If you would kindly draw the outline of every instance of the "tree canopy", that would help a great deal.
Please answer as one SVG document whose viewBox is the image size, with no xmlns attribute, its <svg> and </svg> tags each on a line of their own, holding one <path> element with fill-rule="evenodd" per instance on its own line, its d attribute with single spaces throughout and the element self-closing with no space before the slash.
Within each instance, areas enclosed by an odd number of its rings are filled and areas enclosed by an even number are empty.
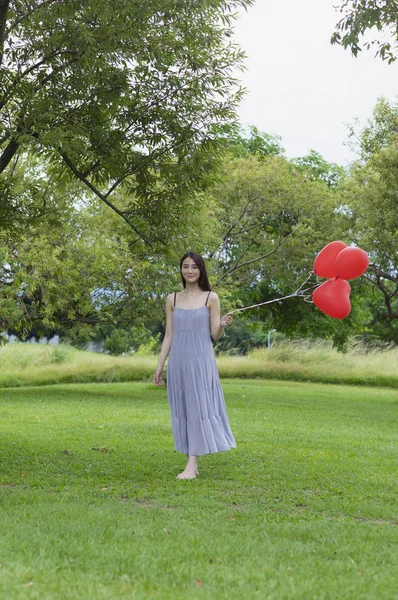
<svg viewBox="0 0 398 600">
<path fill-rule="evenodd" d="M 140 226 L 139 210 L 144 202 L 146 222 L 154 221 L 174 204 L 178 206 L 192 191 L 207 187 L 221 137 L 235 121 L 235 108 L 242 92 L 232 72 L 241 67 L 243 54 L 231 40 L 231 27 L 237 8 L 251 4 L 251 0 L 214 0 L 203 2 L 194 0 L 149 0 L 145 3 L 122 0 L 116 3 L 91 0 L 86 2 L 50 0 L 5 0 L 0 3 L 0 172 L 7 177 L 20 151 L 43 157 L 51 166 L 51 172 L 59 181 L 76 179 L 127 222 L 146 245 L 152 246 L 154 240 L 163 241 L 154 228 L 150 237 Z M 3 209 L 13 210 L 12 198 L 2 197 Z M 119 203 L 114 193 L 117 188 L 122 189 L 123 205 Z"/>
<path fill-rule="evenodd" d="M 345 195 L 347 204 L 353 212 L 353 225 L 351 237 L 359 245 L 369 251 L 371 262 L 368 277 L 383 295 L 386 315 L 390 321 L 398 319 L 398 144 L 398 103 L 389 103 L 384 99 L 379 99 L 374 109 L 372 117 L 363 129 L 353 126 L 351 134 L 357 141 L 360 160 L 352 166 L 351 173 L 345 184 Z"/>
<path fill-rule="evenodd" d="M 338 44 L 345 48 L 350 48 L 355 57 L 364 49 L 376 48 L 376 55 L 390 63 L 398 59 L 398 3 L 394 0 L 344 0 L 337 9 L 343 16 L 336 26 L 336 30 L 331 37 L 332 44 Z M 369 41 L 362 38 L 373 29 L 377 30 L 379 36 Z"/>
</svg>

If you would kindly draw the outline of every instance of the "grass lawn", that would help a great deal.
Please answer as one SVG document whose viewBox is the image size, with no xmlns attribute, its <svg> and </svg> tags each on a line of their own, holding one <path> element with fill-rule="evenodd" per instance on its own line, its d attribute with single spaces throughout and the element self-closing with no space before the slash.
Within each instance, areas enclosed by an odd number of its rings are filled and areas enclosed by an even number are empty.
<svg viewBox="0 0 398 600">
<path fill-rule="evenodd" d="M 147 383 L 77 384 L 0 390 L 1 471 L 0 476 L 0 597 L 12 600 L 121 599 L 292 600 L 361 599 L 390 600 L 397 597 L 398 548 L 397 467 L 397 391 L 391 389 L 231 379 L 222 381 L 237 449 L 200 459 L 198 480 L 178 481 L 174 476 L 183 468 L 185 456 L 174 452 L 166 390 Z"/>
</svg>

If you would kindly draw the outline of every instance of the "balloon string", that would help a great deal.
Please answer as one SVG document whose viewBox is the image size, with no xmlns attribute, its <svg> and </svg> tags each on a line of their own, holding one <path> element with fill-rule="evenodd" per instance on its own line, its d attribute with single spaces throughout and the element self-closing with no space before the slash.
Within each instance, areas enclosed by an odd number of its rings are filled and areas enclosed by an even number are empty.
<svg viewBox="0 0 398 600">
<path fill-rule="evenodd" d="M 296 291 L 295 293 L 297 294 L 309 280 L 315 273 L 315 271 L 310 271 L 310 273 L 308 277 L 307 278 Z"/>
<path fill-rule="evenodd" d="M 307 288 L 303 289 L 303 287 L 308 281 L 314 273 L 313 270 L 305 281 L 301 284 L 299 288 L 293 293 L 283 297 L 281 297 L 271 300 L 246 307 L 233 310 L 228 312 L 230 314 L 252 308 L 277 302 L 293 297 L 303 297 L 304 299 L 310 297 L 304 293 L 319 286 L 319 283 L 314 284 Z"/>
</svg>

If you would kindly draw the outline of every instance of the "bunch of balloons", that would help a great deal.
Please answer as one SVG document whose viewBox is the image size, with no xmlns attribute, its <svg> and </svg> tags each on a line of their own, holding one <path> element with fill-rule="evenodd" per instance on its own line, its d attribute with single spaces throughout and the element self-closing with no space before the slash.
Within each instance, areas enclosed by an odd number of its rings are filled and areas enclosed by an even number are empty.
<svg viewBox="0 0 398 600">
<path fill-rule="evenodd" d="M 345 318 L 351 311 L 350 294 L 351 288 L 347 280 L 354 279 L 362 275 L 367 269 L 369 262 L 368 256 L 365 251 L 357 247 L 350 247 L 341 241 L 333 241 L 323 248 L 314 261 L 313 270 L 320 277 L 329 279 L 316 288 L 312 294 L 312 299 L 314 303 L 319 309 L 332 318 L 341 319 Z"/>
<path fill-rule="evenodd" d="M 341 241 L 333 241 L 323 248 L 314 261 L 313 270 L 296 291 L 286 296 L 277 298 L 253 305 L 229 311 L 230 314 L 257 307 L 270 304 L 294 297 L 301 297 L 308 302 L 308 298 L 312 297 L 312 302 L 323 312 L 332 318 L 341 319 L 347 317 L 351 310 L 350 296 L 351 288 L 347 280 L 360 277 L 366 270 L 370 261 L 365 251 L 357 247 L 350 247 Z M 314 274 L 320 277 L 329 279 L 326 282 L 305 287 Z"/>
</svg>

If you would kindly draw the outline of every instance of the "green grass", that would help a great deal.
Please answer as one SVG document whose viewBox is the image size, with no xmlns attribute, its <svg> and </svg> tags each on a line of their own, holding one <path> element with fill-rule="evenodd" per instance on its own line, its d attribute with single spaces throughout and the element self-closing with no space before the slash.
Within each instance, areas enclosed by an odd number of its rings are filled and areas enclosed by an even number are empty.
<svg viewBox="0 0 398 600">
<path fill-rule="evenodd" d="M 398 532 L 396 487 L 397 447 L 397 391 L 386 389 L 231 379 L 223 382 L 231 425 L 237 441 L 237 449 L 200 459 L 200 478 L 192 481 L 179 481 L 174 478 L 184 464 L 184 456 L 173 451 L 166 390 L 146 383 L 67 385 L 2 390 L 0 408 L 1 463 L 0 492 L 0 597 L 15 600 L 117 599 L 296 600 L 390 600 L 396 597 Z"/>
<path fill-rule="evenodd" d="M 217 362 L 221 378 L 250 378 L 272 379 L 355 385 L 382 386 L 398 388 L 398 347 L 388 347 L 383 351 L 379 350 L 369 351 L 359 345 L 352 347 L 351 351 L 345 355 L 334 350 L 325 342 L 284 342 L 276 342 L 270 351 L 264 348 L 251 351 L 249 356 L 238 356 L 218 355 Z M 0 388 L 51 384 L 138 381 L 151 382 L 159 359 L 157 355 L 144 356 L 138 355 L 120 357 L 81 351 L 65 345 L 56 346 L 46 345 L 8 344 L 0 348 Z"/>
</svg>

